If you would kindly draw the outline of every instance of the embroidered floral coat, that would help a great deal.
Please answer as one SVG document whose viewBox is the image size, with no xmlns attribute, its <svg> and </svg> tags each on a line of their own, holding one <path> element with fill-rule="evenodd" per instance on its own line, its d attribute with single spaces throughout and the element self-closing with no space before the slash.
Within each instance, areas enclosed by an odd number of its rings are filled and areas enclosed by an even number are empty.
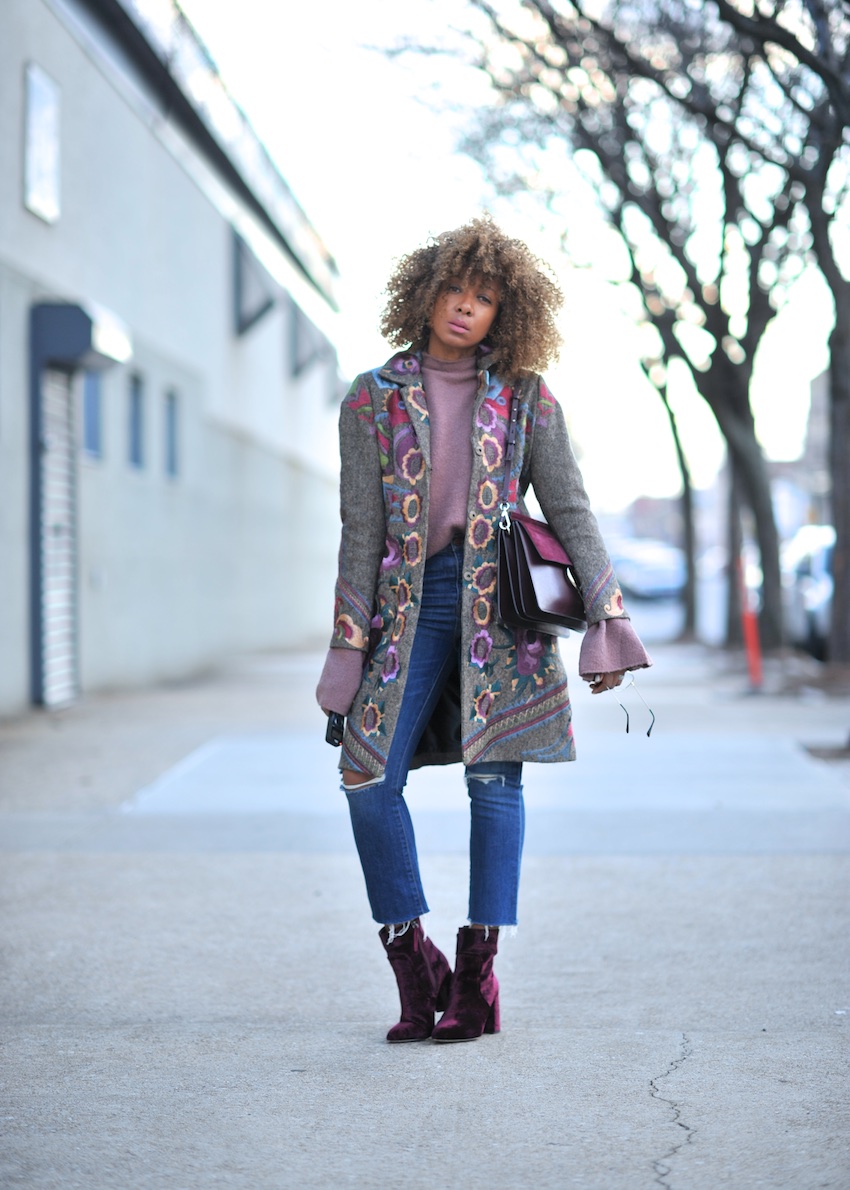
<svg viewBox="0 0 850 1190">
<path fill-rule="evenodd" d="M 342 529 L 332 645 L 364 653 L 364 677 L 346 722 L 340 767 L 382 775 L 403 697 L 421 598 L 428 537 L 430 434 L 419 356 L 400 352 L 384 366 L 356 378 L 343 402 L 340 416 Z M 462 606 L 462 641 L 459 667 L 420 742 L 412 765 L 511 760 L 555 762 L 575 759 L 567 681 L 555 637 L 505 627 L 497 621 L 495 601 L 498 521 L 509 410 L 514 390 L 487 369 L 491 358 L 482 354 L 471 428 L 473 459 L 464 550 Z M 520 381 L 518 431 L 509 488 L 512 504 L 524 511 L 523 494 L 531 484 L 544 514 L 570 556 L 584 599 L 589 623 L 624 615 L 621 595 L 584 488 L 560 408 L 538 375 Z"/>
</svg>

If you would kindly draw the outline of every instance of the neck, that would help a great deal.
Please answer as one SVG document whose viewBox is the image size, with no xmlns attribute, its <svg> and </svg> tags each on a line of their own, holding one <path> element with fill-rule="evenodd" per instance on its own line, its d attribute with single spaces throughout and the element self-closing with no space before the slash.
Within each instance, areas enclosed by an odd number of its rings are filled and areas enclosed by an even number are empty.
<svg viewBox="0 0 850 1190">
<path fill-rule="evenodd" d="M 476 359 L 471 356 L 464 356 L 458 359 L 447 360 L 437 356 L 433 356 L 428 352 L 424 352 L 422 358 L 422 364 L 424 368 L 437 369 L 444 371 L 473 374 L 476 370 Z"/>
<path fill-rule="evenodd" d="M 454 347 L 441 342 L 431 333 L 426 353 L 433 358 L 447 362 L 455 362 L 462 359 L 475 357 L 478 344 L 473 344 Z"/>
</svg>

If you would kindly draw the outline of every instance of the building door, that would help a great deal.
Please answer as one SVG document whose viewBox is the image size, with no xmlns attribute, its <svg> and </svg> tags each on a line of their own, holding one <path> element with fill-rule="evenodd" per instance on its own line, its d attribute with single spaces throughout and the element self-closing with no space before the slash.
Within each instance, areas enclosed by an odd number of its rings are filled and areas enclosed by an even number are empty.
<svg viewBox="0 0 850 1190">
<path fill-rule="evenodd" d="M 35 544 L 40 551 L 40 649 L 39 659 L 41 700 L 45 706 L 54 707 L 71 702 L 78 693 L 76 488 L 75 479 L 76 455 L 70 374 L 45 369 L 41 382 L 40 503 L 40 523 Z"/>
</svg>

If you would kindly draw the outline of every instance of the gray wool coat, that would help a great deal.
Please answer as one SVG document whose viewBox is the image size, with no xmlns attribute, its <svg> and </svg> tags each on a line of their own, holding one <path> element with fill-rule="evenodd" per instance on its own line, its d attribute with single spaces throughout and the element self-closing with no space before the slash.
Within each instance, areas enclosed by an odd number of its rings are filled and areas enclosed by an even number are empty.
<svg viewBox="0 0 850 1190">
<path fill-rule="evenodd" d="M 402 701 L 421 599 L 428 536 L 430 437 L 419 355 L 402 351 L 382 367 L 356 377 L 342 404 L 340 419 L 342 530 L 332 646 L 359 650 L 364 656 L 363 679 L 348 717 L 339 766 L 379 777 L 383 773 Z M 484 761 L 569 761 L 575 756 L 566 676 L 554 636 L 506 628 L 496 618 L 497 528 L 509 410 L 514 389 L 489 370 L 492 358 L 482 354 L 471 428 L 473 463 L 464 551 L 460 664 L 420 741 L 413 765 Z M 561 409 L 538 375 L 519 381 L 518 433 L 510 480 L 511 505 L 524 512 L 523 494 L 532 486 L 543 512 L 570 557 L 584 600 L 589 624 L 625 615 L 621 595 L 571 448 Z"/>
</svg>

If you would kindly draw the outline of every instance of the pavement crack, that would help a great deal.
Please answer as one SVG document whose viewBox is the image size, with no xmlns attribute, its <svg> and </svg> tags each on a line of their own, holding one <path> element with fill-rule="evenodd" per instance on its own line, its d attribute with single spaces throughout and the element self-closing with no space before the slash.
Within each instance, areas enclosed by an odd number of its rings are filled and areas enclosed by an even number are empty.
<svg viewBox="0 0 850 1190">
<path fill-rule="evenodd" d="M 679 1070 L 692 1053 L 692 1048 L 688 1035 L 682 1034 L 680 1045 L 679 1056 L 671 1062 L 663 1073 L 650 1080 L 651 1097 L 668 1106 L 672 1116 L 672 1123 L 683 1131 L 678 1142 L 672 1146 L 652 1163 L 656 1184 L 666 1190 L 672 1190 L 672 1184 L 669 1179 L 672 1171 L 671 1161 L 687 1146 L 692 1142 L 697 1130 L 682 1119 L 681 1110 L 676 1101 L 662 1094 L 660 1084 Z"/>
</svg>

